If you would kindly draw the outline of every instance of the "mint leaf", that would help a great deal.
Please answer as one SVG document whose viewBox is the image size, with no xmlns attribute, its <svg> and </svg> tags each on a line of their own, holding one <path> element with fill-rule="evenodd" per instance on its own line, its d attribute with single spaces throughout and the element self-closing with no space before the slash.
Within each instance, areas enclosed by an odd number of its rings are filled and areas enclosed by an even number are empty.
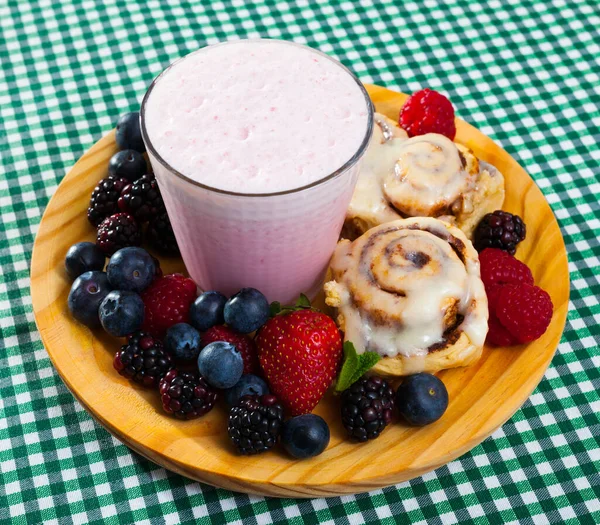
<svg viewBox="0 0 600 525">
<path fill-rule="evenodd" d="M 278 314 L 279 314 L 282 308 L 280 303 L 276 301 L 275 301 L 270 304 L 270 317 L 274 317 Z"/>
<path fill-rule="evenodd" d="M 382 358 L 376 352 L 368 352 L 358 355 L 352 342 L 345 342 L 343 347 L 344 357 L 344 362 L 336 383 L 335 392 L 341 392 L 349 387 L 358 380 Z"/>
<path fill-rule="evenodd" d="M 357 357 L 359 357 L 359 364 L 358 368 L 355 373 L 352 377 L 350 385 L 357 381 L 370 369 L 381 359 L 380 355 L 374 352 L 367 351 Z"/>
<path fill-rule="evenodd" d="M 351 380 L 355 373 L 359 367 L 359 358 L 355 348 L 352 342 L 345 342 L 343 348 L 344 360 L 342 368 L 338 377 L 335 389 L 338 393 L 346 389 L 352 384 Z"/>
<path fill-rule="evenodd" d="M 310 308 L 311 304 L 309 298 L 304 294 L 300 294 L 300 296 L 296 303 L 296 307 L 301 308 Z"/>
</svg>

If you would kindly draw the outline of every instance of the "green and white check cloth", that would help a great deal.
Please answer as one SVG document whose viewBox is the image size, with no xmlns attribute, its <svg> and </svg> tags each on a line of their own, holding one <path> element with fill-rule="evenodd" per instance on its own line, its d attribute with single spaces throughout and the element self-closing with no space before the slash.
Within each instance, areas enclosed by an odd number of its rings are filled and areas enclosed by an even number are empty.
<svg viewBox="0 0 600 525">
<path fill-rule="evenodd" d="M 267 1 L 263 2 L 172 0 L 0 0 L 0 523 L 209 523 L 425 523 L 600 523 L 600 359 L 599 344 L 600 296 L 600 148 L 600 5 L 597 0 L 427 0 Z M 446 92 L 461 115 L 506 148 L 537 181 L 559 220 L 570 257 L 571 297 L 567 326 L 557 353 L 541 384 L 520 411 L 489 439 L 458 460 L 414 481 L 363 495 L 306 501 L 266 499 L 214 489 L 172 474 L 131 452 L 96 424 L 68 392 L 51 365 L 33 321 L 30 292 L 29 267 L 33 241 L 45 206 L 68 168 L 127 111 L 136 110 L 150 81 L 171 61 L 203 45 L 230 38 L 258 36 L 293 40 L 316 47 L 342 60 L 364 80 L 408 92 L 427 86 Z"/>
</svg>

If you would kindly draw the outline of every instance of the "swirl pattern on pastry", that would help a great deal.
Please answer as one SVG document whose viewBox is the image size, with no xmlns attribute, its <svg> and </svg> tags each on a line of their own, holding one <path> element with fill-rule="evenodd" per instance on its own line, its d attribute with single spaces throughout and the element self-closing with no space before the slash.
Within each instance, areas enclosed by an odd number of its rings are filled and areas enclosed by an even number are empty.
<svg viewBox="0 0 600 525">
<path fill-rule="evenodd" d="M 389 203 L 404 216 L 426 216 L 435 217 L 448 213 L 453 203 L 473 186 L 479 170 L 477 159 L 470 154 L 468 164 L 466 155 L 460 151 L 455 143 L 443 135 L 430 133 L 425 135 L 413 137 L 403 142 L 397 152 L 398 156 L 392 171 L 387 172 L 382 182 L 385 196 Z"/>
<path fill-rule="evenodd" d="M 430 134 L 408 138 L 394 121 L 376 113 L 375 120 L 376 124 L 373 138 L 363 160 L 356 188 L 347 213 L 343 237 L 353 239 L 374 226 L 401 218 L 417 216 L 443 217 L 445 221 L 455 224 L 470 237 L 477 223 L 484 214 L 501 207 L 504 199 L 504 180 L 502 174 L 491 165 L 478 161 L 469 148 L 454 142 L 442 135 Z"/>
<path fill-rule="evenodd" d="M 433 218 L 417 218 L 392 221 L 372 229 L 353 242 L 343 240 L 339 243 L 331 263 L 333 280 L 325 285 L 327 304 L 338 309 L 340 326 L 345 334 L 345 339 L 353 342 L 358 352 L 375 351 L 387 358 L 399 357 L 416 360 L 450 348 L 461 340 L 478 356 L 483 346 L 487 330 L 487 298 L 480 278 L 478 256 L 471 243 L 459 229 Z M 432 368 L 425 366 L 415 366 L 416 370 Z"/>
</svg>

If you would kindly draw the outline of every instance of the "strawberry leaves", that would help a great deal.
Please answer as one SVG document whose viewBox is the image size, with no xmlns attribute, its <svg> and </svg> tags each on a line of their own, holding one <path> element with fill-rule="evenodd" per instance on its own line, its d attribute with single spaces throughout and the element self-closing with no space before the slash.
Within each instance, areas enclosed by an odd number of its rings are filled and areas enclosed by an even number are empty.
<svg viewBox="0 0 600 525">
<path fill-rule="evenodd" d="M 275 301 L 270 304 L 270 317 L 274 317 L 280 313 L 282 309 L 282 306 L 280 302 L 276 301 Z"/>
<path fill-rule="evenodd" d="M 368 351 L 358 355 L 352 342 L 344 342 L 343 349 L 344 360 L 335 388 L 335 392 L 341 392 L 345 390 L 358 380 L 382 358 L 377 353 Z"/>
<path fill-rule="evenodd" d="M 270 306 L 270 314 L 272 318 L 278 315 L 282 315 L 301 310 L 308 310 L 312 309 L 310 299 L 305 295 L 300 293 L 300 296 L 294 305 L 281 305 L 281 303 L 276 301 L 272 302 Z"/>
<path fill-rule="evenodd" d="M 311 308 L 311 303 L 308 297 L 304 294 L 300 294 L 299 298 L 296 303 L 295 307 L 297 308 L 295 309 L 302 309 Z"/>
</svg>

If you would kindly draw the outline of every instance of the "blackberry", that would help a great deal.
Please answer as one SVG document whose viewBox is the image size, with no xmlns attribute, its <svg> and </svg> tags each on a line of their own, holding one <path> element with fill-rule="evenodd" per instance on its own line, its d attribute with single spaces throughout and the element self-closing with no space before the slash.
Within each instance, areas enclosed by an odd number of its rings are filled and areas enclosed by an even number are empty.
<svg viewBox="0 0 600 525">
<path fill-rule="evenodd" d="M 147 238 L 151 246 L 161 253 L 168 256 L 177 256 L 180 252 L 177 243 L 168 215 L 165 211 L 151 220 L 150 220 L 147 231 Z"/>
<path fill-rule="evenodd" d="M 203 377 L 196 373 L 186 372 L 181 372 L 175 369 L 171 369 L 164 377 L 161 381 L 159 390 L 161 395 L 163 407 L 166 412 L 180 419 L 191 419 L 201 417 L 210 411 L 214 406 L 217 399 L 217 392 L 211 387 L 206 382 Z"/>
<path fill-rule="evenodd" d="M 487 248 L 497 248 L 505 251 L 512 255 L 515 254 L 517 245 L 526 238 L 526 226 L 520 217 L 504 211 L 498 210 L 484 216 L 475 230 L 474 235 L 474 245 L 477 251 L 480 252 Z"/>
<path fill-rule="evenodd" d="M 364 442 L 368 440 L 377 438 L 384 429 L 391 421 L 394 402 L 394 392 L 388 382 L 379 377 L 363 377 L 343 392 L 341 398 L 341 408 L 342 422 L 350 437 L 360 442 Z"/>
<path fill-rule="evenodd" d="M 172 368 L 172 363 L 171 358 L 164 350 L 161 342 L 147 333 L 139 331 L 129 336 L 127 344 L 122 346 L 120 350 L 116 353 L 113 363 L 114 368 L 123 376 L 135 382 L 148 387 L 158 386 L 159 382 Z"/>
<path fill-rule="evenodd" d="M 130 214 L 140 223 L 144 223 L 152 219 L 165 211 L 164 203 L 155 178 L 153 174 L 146 174 L 124 188 L 118 201 L 119 210 Z"/>
<path fill-rule="evenodd" d="M 126 213 L 117 213 L 108 217 L 99 225 L 97 235 L 97 244 L 103 252 L 109 256 L 113 254 L 120 249 L 129 246 L 140 246 L 142 238 L 140 230 L 133 217 Z"/>
<path fill-rule="evenodd" d="M 265 452 L 274 446 L 278 439 L 283 426 L 283 408 L 276 397 L 272 395 L 254 395 L 243 397 L 229 412 L 228 433 L 238 452 L 244 455 L 251 455 Z"/>
<path fill-rule="evenodd" d="M 97 226 L 106 218 L 118 212 L 118 201 L 122 191 L 130 182 L 123 178 L 116 178 L 108 177 L 99 181 L 92 193 L 87 213 L 88 220 L 92 225 Z"/>
</svg>

